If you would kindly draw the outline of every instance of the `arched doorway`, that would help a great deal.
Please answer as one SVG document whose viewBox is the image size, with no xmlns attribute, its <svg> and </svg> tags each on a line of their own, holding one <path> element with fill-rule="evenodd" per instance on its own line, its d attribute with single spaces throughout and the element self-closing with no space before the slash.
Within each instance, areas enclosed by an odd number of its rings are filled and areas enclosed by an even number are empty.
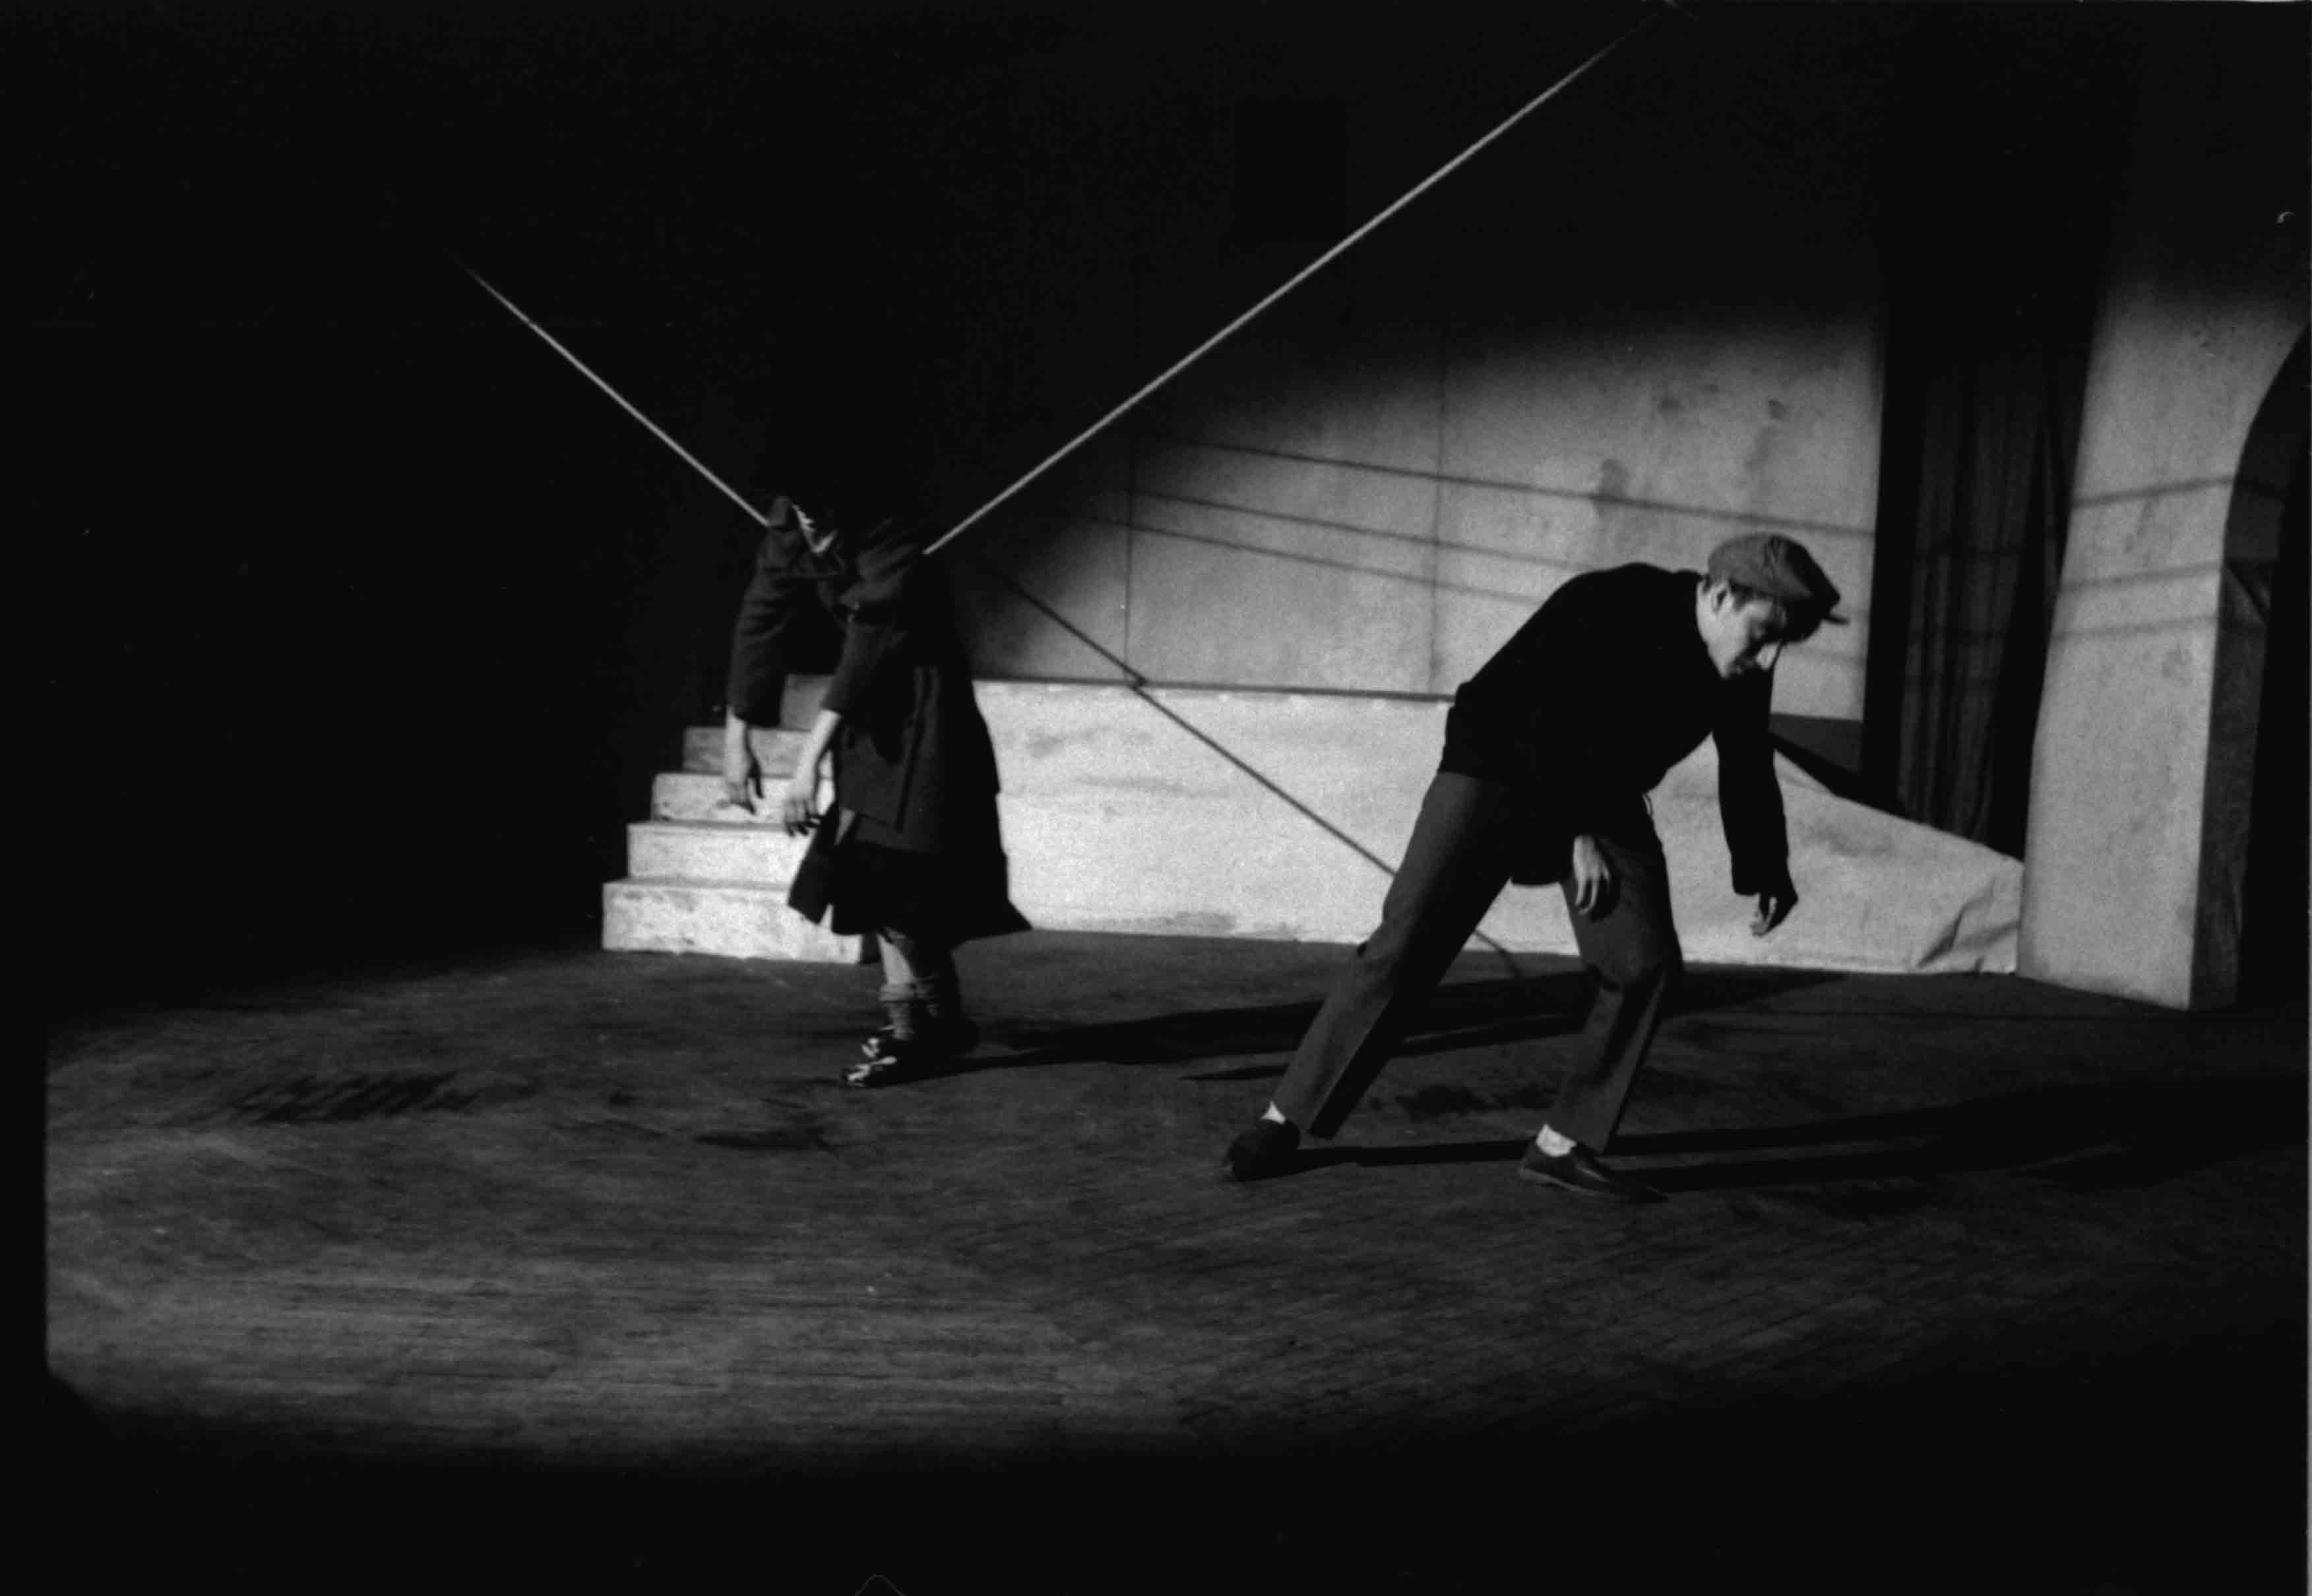
<svg viewBox="0 0 2312 1596">
<path fill-rule="evenodd" d="M 2238 906 L 2235 991 L 2240 1003 L 2302 1002 L 2308 985 L 2308 833 L 2312 833 L 2312 658 L 2307 609 L 2312 607 L 2312 569 L 2308 569 L 2307 491 L 2308 449 L 2312 448 L 2312 344 L 2300 336 L 2261 406 L 2246 441 L 2226 528 L 2226 610 L 2215 733 L 2234 749 L 2234 759 L 2211 758 L 2211 785 L 2225 764 L 2249 778 L 2243 824 L 2229 838 L 2217 832 L 2219 805 L 2211 802 L 2204 867 L 2229 876 Z M 2238 757 L 2243 744 L 2254 749 L 2252 760 Z M 2221 937 L 2210 948 L 2221 956 Z"/>
</svg>

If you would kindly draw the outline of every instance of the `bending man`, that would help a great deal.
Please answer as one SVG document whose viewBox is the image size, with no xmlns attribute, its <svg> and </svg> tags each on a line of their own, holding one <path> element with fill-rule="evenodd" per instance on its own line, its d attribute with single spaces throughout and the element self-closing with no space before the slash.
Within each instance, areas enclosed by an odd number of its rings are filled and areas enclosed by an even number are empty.
<svg viewBox="0 0 2312 1596">
<path fill-rule="evenodd" d="M 1445 747 L 1375 932 L 1361 946 L 1306 1034 L 1265 1114 L 1227 1148 L 1222 1175 L 1246 1181 L 1290 1172 L 1303 1134 L 1332 1138 L 1372 1083 L 1402 1033 L 1506 884 L 1562 884 L 1581 956 L 1598 980 L 1597 997 L 1551 1108 L 1519 1169 L 1520 1176 L 1590 1195 L 1644 1202 L 1660 1194 L 1601 1162 L 1682 968 L 1662 848 L 1651 823 L 1649 792 L 1708 735 L 1718 742 L 1721 814 L 1731 854 L 1734 891 L 1757 898 L 1753 934 L 1771 933 L 1799 901 L 1788 873 L 1786 827 L 1766 728 L 1773 670 L 1782 650 L 1831 620 L 1840 595 L 1803 547 L 1782 536 L 1751 534 L 1720 545 L 1703 574 L 1636 564 L 1581 574 L 1564 583 L 1457 695 L 1447 721 Z"/>
</svg>

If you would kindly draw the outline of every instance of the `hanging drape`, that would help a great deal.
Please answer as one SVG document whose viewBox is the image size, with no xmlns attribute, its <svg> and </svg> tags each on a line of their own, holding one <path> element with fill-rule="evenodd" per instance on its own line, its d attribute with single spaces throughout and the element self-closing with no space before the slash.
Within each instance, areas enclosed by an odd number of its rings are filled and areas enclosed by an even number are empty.
<svg viewBox="0 0 2312 1596">
<path fill-rule="evenodd" d="M 1917 298 L 1896 306 L 1889 335 L 1880 515 L 1872 604 L 1874 631 L 1866 691 L 1866 776 L 1913 818 L 2019 857 L 2026 831 L 2032 743 L 2064 541 L 2083 381 L 2087 325 L 2075 293 L 2058 284 L 1998 296 Z"/>
<path fill-rule="evenodd" d="M 2308 959 L 2312 957 L 2312 926 L 2308 926 L 2308 838 L 2312 838 L 2312 755 L 2308 755 L 2308 726 L 2312 726 L 2312 682 L 2308 682 L 2308 592 L 2312 590 L 2312 526 L 2308 526 L 2308 463 L 2299 452 L 2284 501 L 2278 554 L 2270 585 L 2249 834 L 2242 903 L 2239 990 L 2244 1001 L 2302 1001 L 2308 988 Z M 2300 339 L 2281 381 L 2304 382 L 2306 343 Z"/>
</svg>

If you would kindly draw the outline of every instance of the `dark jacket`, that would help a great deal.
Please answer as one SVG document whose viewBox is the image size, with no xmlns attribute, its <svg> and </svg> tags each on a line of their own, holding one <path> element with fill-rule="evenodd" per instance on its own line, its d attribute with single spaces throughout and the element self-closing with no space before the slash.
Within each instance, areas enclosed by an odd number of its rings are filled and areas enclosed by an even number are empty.
<svg viewBox="0 0 2312 1596">
<path fill-rule="evenodd" d="M 772 505 L 771 519 L 735 624 L 729 676 L 729 702 L 740 718 L 753 724 L 777 725 L 785 677 L 807 651 L 810 636 L 830 617 L 841 626 L 840 652 L 822 704 L 844 716 L 833 748 L 836 802 L 870 823 L 861 833 L 890 846 L 924 851 L 979 843 L 993 831 L 993 801 L 999 784 L 991 739 L 976 703 L 943 572 L 937 563 L 923 559 L 921 528 L 890 519 L 847 534 L 823 554 L 810 551 L 783 498 Z"/>
<path fill-rule="evenodd" d="M 1719 801 L 1738 894 L 1790 890 L 1787 833 L 1767 724 L 1773 677 L 1765 673 L 1721 678 L 1695 624 L 1698 573 L 1631 564 L 1575 576 L 1558 589 L 1478 673 L 1458 689 L 1448 721 L 1442 770 L 1511 784 L 1527 817 L 1513 879 L 1528 884 L 1561 880 L 1570 873 L 1572 841 L 1580 833 L 1651 837 L 1646 795 L 1708 735 L 1717 740 L 1720 764 Z"/>
</svg>

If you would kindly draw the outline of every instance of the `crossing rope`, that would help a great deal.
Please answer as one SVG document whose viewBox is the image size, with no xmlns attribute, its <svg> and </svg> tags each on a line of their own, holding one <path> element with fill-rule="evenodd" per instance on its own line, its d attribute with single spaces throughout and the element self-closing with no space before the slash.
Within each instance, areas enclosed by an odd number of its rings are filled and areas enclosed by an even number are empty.
<svg viewBox="0 0 2312 1596">
<path fill-rule="evenodd" d="M 1505 118 L 1129 396 L 924 547 L 925 555 L 938 552 L 1048 472 L 1051 468 L 1478 154 L 1655 22 L 1660 13 L 1650 9 L 1640 20 L 1536 95 Z M 759 524 L 767 524 L 764 514 L 598 375 L 574 353 L 453 253 L 450 258 L 473 281 L 564 359 Z"/>
<path fill-rule="evenodd" d="M 925 554 L 937 552 L 1020 493 L 1045 473 L 1419 197 L 1657 21 L 1658 13 L 1651 13 L 1528 101 L 1524 105 L 1121 402 L 926 546 Z"/>
<path fill-rule="evenodd" d="M 767 517 L 591 369 L 582 360 L 473 269 L 453 254 L 450 258 L 476 283 L 581 373 L 759 524 L 768 527 Z"/>
<path fill-rule="evenodd" d="M 925 546 L 926 555 L 946 547 L 1082 446 L 1539 109 L 1659 20 L 1659 13 L 1651 11 L 1297 272 Z M 1152 694 L 1150 680 L 1008 575 L 977 559 L 974 569 L 1012 591 L 1124 674 L 1124 685 L 1144 703 L 1388 876 L 1396 873 L 1387 861 Z M 470 266 L 452 254 L 451 260 L 492 298 L 758 524 L 768 525 L 763 513 Z M 1517 973 L 1510 950 L 1480 930 L 1474 935 Z"/>
</svg>

